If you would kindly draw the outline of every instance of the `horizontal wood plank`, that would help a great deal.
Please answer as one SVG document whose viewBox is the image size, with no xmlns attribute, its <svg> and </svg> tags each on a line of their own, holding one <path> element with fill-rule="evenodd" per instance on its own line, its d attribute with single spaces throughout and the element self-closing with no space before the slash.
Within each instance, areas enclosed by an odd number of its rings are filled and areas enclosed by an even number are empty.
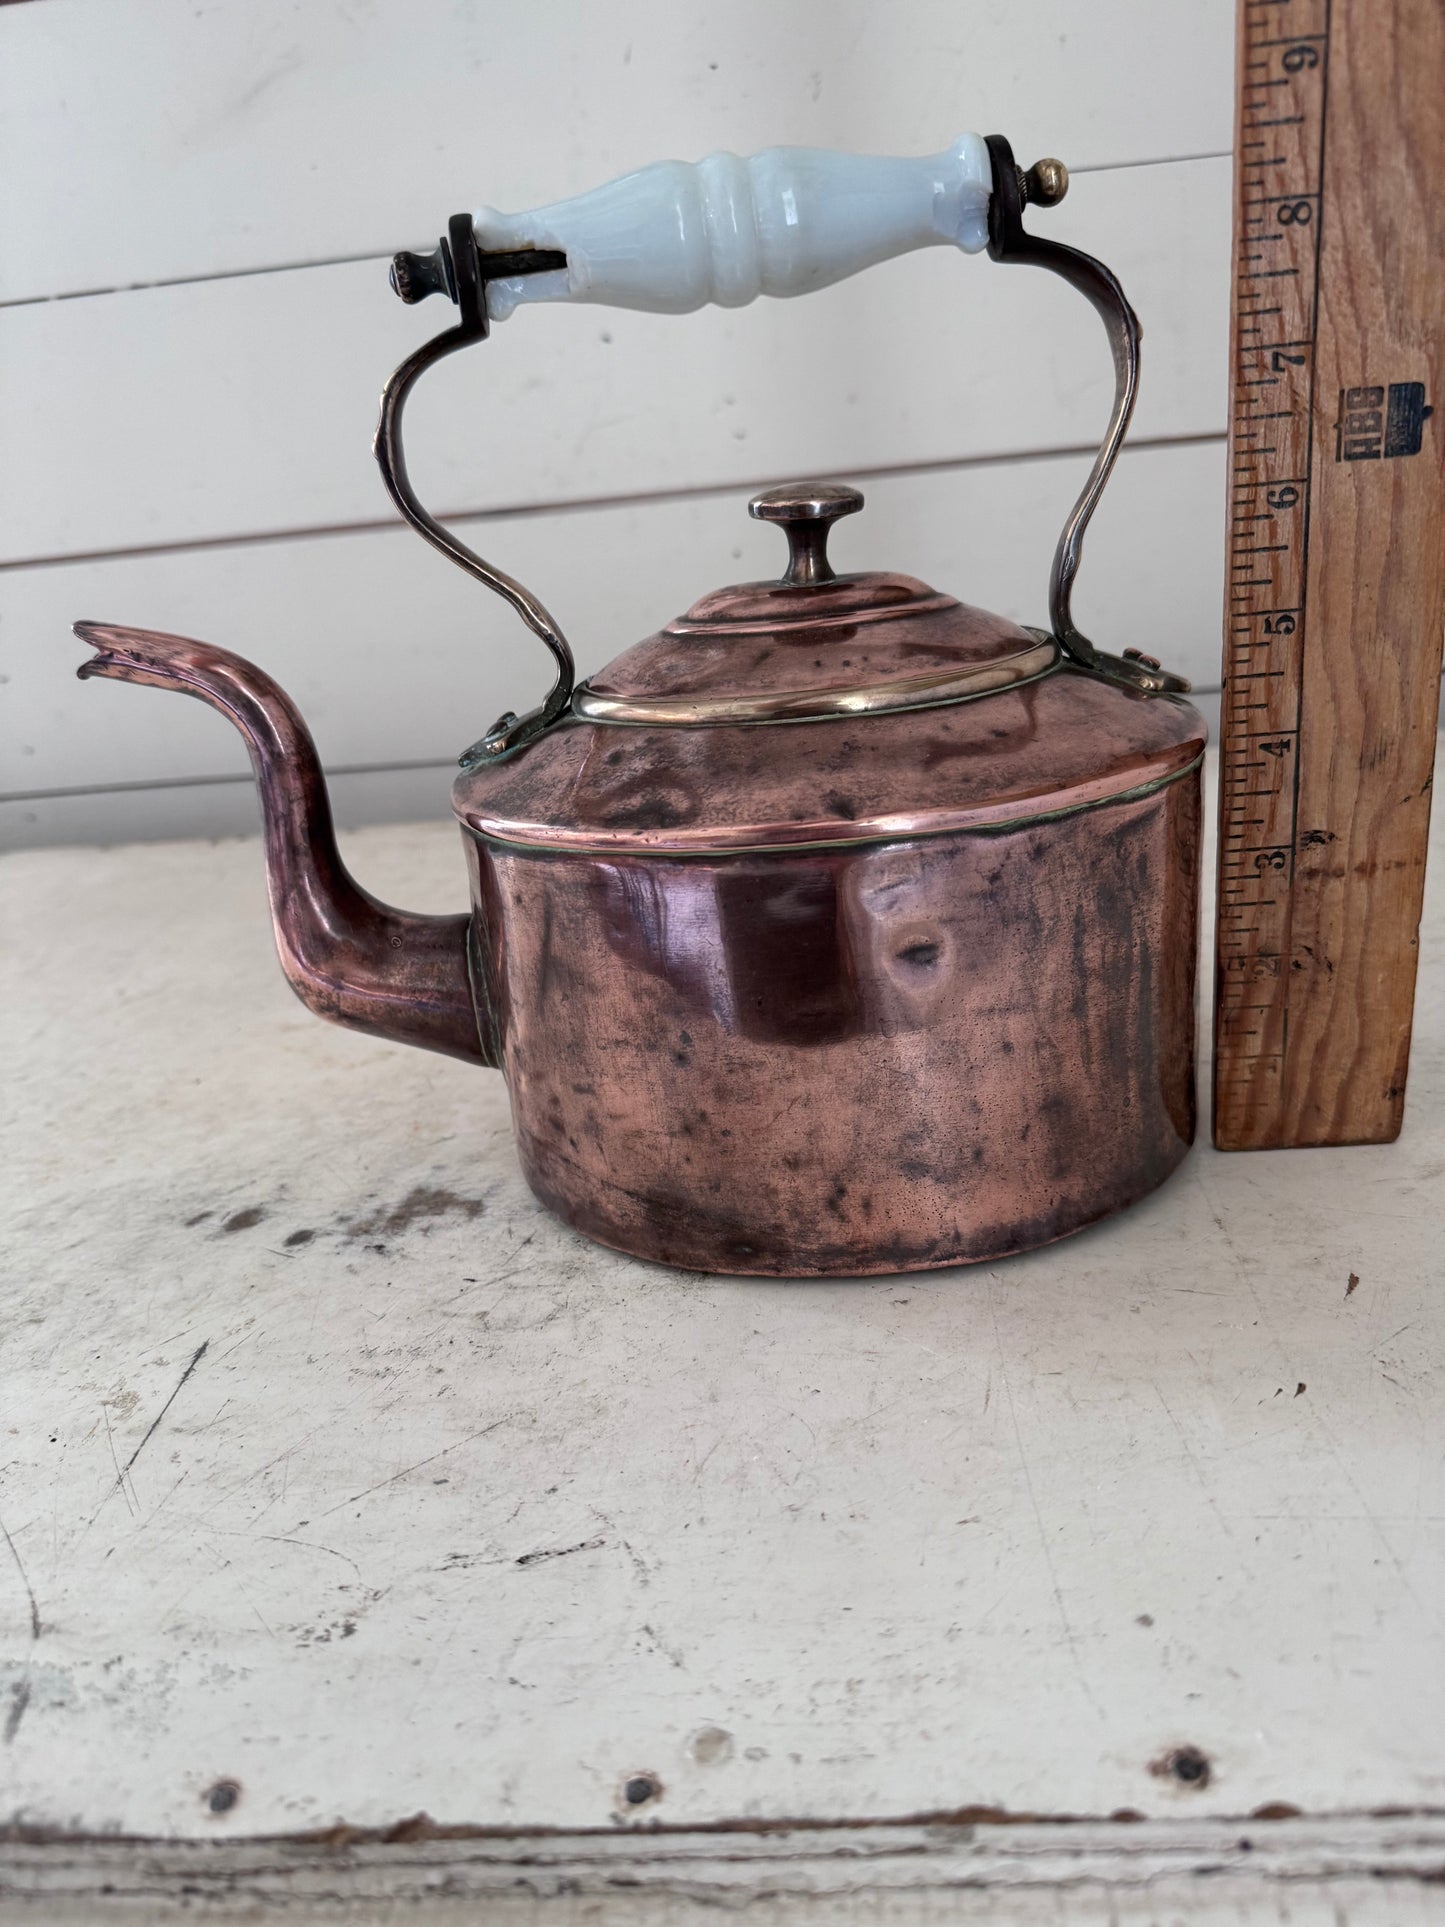
<svg viewBox="0 0 1445 1927">
<path fill-rule="evenodd" d="M 1112 391 L 1111 361 L 1093 313 L 1056 277 L 935 250 L 908 257 L 806 299 L 676 318 L 567 307 L 526 310 L 425 381 L 408 410 L 413 476 L 427 505 L 452 511 L 595 500 L 1021 451 L 1086 446 L 1101 433 Z M 378 263 L 361 263 L 11 309 L 0 315 L 0 442 L 31 455 L 0 468 L 0 560 L 18 561 L 386 519 L 390 510 L 369 452 L 379 387 L 393 366 L 446 317 L 397 302 Z M 1115 268 L 1144 319 L 1146 368 L 1134 433 L 1144 439 L 1222 432 L 1226 407 L 1230 164 L 1216 160 L 1084 176 L 1059 209 L 1033 217 L 1052 234 L 1095 251 Z"/>
<path fill-rule="evenodd" d="M 236 837 L 258 833 L 261 821 L 254 783 L 248 769 L 212 779 L 94 791 L 67 792 L 18 800 L 0 797 L 0 852 L 81 845 L 113 846 L 180 839 Z M 343 831 L 384 824 L 444 820 L 448 807 L 448 792 L 456 771 L 454 755 L 431 763 L 329 771 L 327 779 L 333 815 Z M 440 915 L 462 906 L 458 887 L 433 907 Z"/>
<path fill-rule="evenodd" d="M 1045 152 L 1094 168 L 1229 149 L 1231 14 L 1223 0 L 1121 0 L 1083 12 L 1069 0 L 1032 0 L 1024 20 L 1015 6 L 922 0 L 882 8 L 867 0 L 736 0 L 727 5 L 630 0 L 628 6 L 500 5 L 268 0 L 172 7 L 104 0 L 47 0 L 47 5 L 0 8 L 0 177 L 8 186 L 0 222 L 0 297 L 13 300 L 396 250 L 426 240 L 458 206 L 530 207 L 577 192 L 655 157 L 793 142 L 889 152 L 932 152 L 966 129 L 1008 132 L 1026 162 Z"/>
<path fill-rule="evenodd" d="M 262 661 L 298 699 L 332 768 L 448 761 L 506 707 L 521 708 L 544 693 L 547 657 L 512 615 L 400 526 L 393 531 L 310 538 L 0 573 L 0 659 L 11 682 L 0 718 L 0 767 L 8 796 L 11 840 L 109 839 L 115 799 L 36 795 L 242 774 L 249 768 L 238 736 L 208 708 L 102 681 L 78 687 L 71 672 L 86 652 L 67 632 L 76 617 L 112 620 L 200 635 Z M 722 582 L 775 573 L 784 551 L 776 531 L 751 521 L 738 494 L 489 519 L 464 525 L 465 537 L 537 588 L 571 636 L 585 674 Z M 1126 452 L 1090 534 L 1075 607 L 1083 624 L 1104 646 L 1154 652 L 1207 688 L 1218 684 L 1222 576 L 1223 444 Z M 871 480 L 865 513 L 840 525 L 833 544 L 840 567 L 900 567 L 974 602 L 1034 623 L 1045 621 L 1047 574 L 1054 537 L 1089 465 L 1086 457 L 1068 457 Z M 205 828 L 249 826 L 250 801 L 209 796 L 199 802 Z M 149 821 L 183 832 L 190 803 L 177 796 Z M 431 787 L 443 808 L 445 773 Z"/>
<path fill-rule="evenodd" d="M 1439 1927 L 1432 1898 L 1445 1874 L 1445 1824 L 1437 1815 L 1350 1816 L 1319 1820 L 1280 1818 L 1244 1826 L 1185 1819 L 848 1825 L 810 1828 L 736 1827 L 724 1833 L 653 1827 L 455 1837 L 414 1822 L 403 1838 L 119 1841 L 71 1836 L 0 1843 L 0 1877 L 13 1908 L 28 1904 L 47 1927 L 101 1927 L 108 1922 L 170 1926 L 249 1927 L 258 1918 L 282 1918 L 288 1927 L 333 1927 L 342 1908 L 347 1927 L 477 1927 L 478 1918 L 512 1927 L 706 1927 L 742 1915 L 750 1927 L 793 1927 L 824 1916 L 835 1927 L 1094 1927 Z"/>
</svg>

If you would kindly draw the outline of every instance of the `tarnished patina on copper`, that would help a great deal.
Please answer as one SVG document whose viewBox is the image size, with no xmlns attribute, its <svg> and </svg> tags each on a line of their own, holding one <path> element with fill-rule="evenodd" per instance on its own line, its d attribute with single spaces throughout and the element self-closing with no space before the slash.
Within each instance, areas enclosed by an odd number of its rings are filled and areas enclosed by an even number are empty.
<svg viewBox="0 0 1445 1927">
<path fill-rule="evenodd" d="M 1178 1165 L 1194 1135 L 1194 963 L 1200 793 L 1197 767 L 1146 796 L 1019 828 L 899 840 L 851 849 L 706 857 L 541 854 L 468 838 L 487 1007 L 496 1015 L 522 1165 L 537 1196 L 580 1231 L 620 1250 L 692 1269 L 795 1277 L 899 1271 L 988 1260 L 1057 1239 L 1142 1198 Z"/>
</svg>

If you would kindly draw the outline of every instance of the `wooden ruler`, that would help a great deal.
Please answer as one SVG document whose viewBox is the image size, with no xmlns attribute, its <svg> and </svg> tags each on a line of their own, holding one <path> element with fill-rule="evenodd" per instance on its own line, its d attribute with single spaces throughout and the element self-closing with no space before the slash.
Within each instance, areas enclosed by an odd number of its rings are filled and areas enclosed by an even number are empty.
<svg viewBox="0 0 1445 1927">
<path fill-rule="evenodd" d="M 1440 0 L 1240 0 L 1235 172 L 1229 569 L 1225 629 L 1214 1103 L 1214 1140 L 1223 1149 L 1388 1141 L 1400 1130 L 1409 1049 L 1445 616 L 1445 411 L 1438 411 L 1445 327 L 1445 4 Z"/>
</svg>

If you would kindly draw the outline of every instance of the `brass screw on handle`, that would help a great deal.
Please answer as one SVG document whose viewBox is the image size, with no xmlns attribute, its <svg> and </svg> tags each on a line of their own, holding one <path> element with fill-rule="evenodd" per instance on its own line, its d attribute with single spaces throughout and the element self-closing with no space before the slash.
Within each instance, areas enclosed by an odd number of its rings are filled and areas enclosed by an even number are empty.
<svg viewBox="0 0 1445 1927">
<path fill-rule="evenodd" d="M 1068 171 L 1064 163 L 1054 158 L 1043 158 L 1021 175 L 1021 195 L 1025 203 L 1041 206 L 1054 206 L 1066 196 L 1069 183 Z"/>
</svg>

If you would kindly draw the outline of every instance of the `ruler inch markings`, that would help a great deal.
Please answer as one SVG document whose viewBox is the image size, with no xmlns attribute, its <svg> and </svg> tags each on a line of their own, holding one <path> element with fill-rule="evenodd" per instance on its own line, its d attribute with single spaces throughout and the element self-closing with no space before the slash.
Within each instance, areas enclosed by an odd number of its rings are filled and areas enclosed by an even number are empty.
<svg viewBox="0 0 1445 1927">
<path fill-rule="evenodd" d="M 1445 478 L 1437 403 L 1445 336 L 1435 265 L 1445 252 L 1445 115 L 1445 9 L 1423 0 L 1239 0 L 1230 418 L 1231 476 L 1221 731 L 1220 833 L 1215 985 L 1214 1138 L 1222 1150 L 1391 1141 L 1401 1129 L 1445 618 Z M 1289 406 L 1262 407 L 1268 390 Z"/>
</svg>

